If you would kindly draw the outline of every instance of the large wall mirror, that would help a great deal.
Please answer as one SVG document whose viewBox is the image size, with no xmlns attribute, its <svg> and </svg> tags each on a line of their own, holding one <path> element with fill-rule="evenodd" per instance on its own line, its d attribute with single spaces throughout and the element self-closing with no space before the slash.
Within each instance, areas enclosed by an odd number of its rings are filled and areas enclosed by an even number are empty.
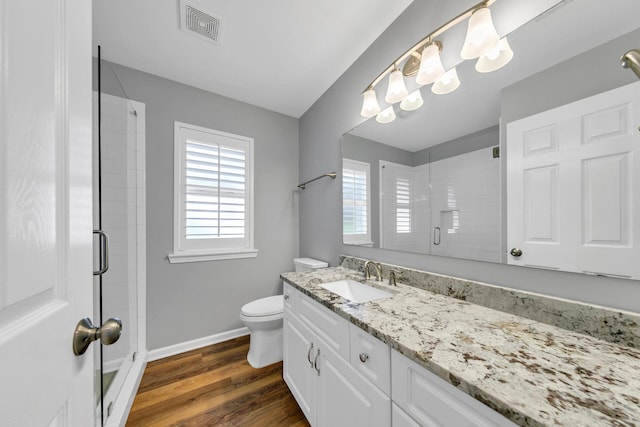
<svg viewBox="0 0 640 427">
<path fill-rule="evenodd" d="M 373 117 L 343 135 L 343 240 L 345 244 L 627 278 L 640 279 L 637 260 L 640 235 L 640 150 L 640 109 L 640 81 L 631 71 L 620 67 L 620 56 L 630 49 L 640 48 L 640 2 L 632 0 L 567 0 L 544 6 L 547 10 L 537 11 L 523 24 L 509 32 L 509 42 L 515 54 L 508 66 L 489 74 L 476 73 L 473 61 L 447 64 L 443 54 L 445 70 L 456 64 L 461 84 L 457 91 L 444 95 L 432 95 L 429 85 L 421 88 L 425 104 L 416 111 L 403 111 L 395 104 L 396 121 L 381 125 Z M 591 134 L 591 141 L 613 148 L 574 160 L 578 182 L 560 191 L 558 181 L 567 168 L 558 159 L 573 155 L 550 147 L 572 119 L 579 135 Z M 514 145 L 507 140 L 529 140 L 529 151 L 543 153 L 547 163 L 522 166 L 524 172 L 514 178 Z M 570 119 L 571 104 L 590 98 L 590 112 Z M 616 90 L 621 98 L 596 98 L 601 94 Z M 586 208 L 570 213 L 567 203 L 577 204 Z M 513 225 L 516 219 L 524 224 L 518 237 Z M 576 225 L 576 232 L 568 233 L 569 224 Z M 546 261 L 535 255 L 547 253 Z M 519 213 L 514 206 L 525 207 Z M 598 252 L 602 247 L 613 251 Z"/>
</svg>

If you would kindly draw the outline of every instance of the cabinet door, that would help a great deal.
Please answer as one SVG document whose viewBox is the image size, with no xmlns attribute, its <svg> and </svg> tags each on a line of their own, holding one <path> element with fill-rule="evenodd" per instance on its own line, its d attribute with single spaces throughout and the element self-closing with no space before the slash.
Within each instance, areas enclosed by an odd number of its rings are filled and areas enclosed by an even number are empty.
<svg viewBox="0 0 640 427">
<path fill-rule="evenodd" d="M 318 365 L 319 375 L 317 379 L 317 409 L 316 414 L 318 426 L 338 427 L 343 426 L 354 427 L 358 426 L 369 427 L 388 427 L 391 422 L 391 403 L 390 398 L 362 376 L 344 359 L 332 350 L 321 339 L 320 344 L 321 353 Z"/>
<path fill-rule="evenodd" d="M 396 404 L 392 402 L 392 427 L 420 427 L 420 425 L 414 420 Z"/>
<path fill-rule="evenodd" d="M 283 378 L 304 414 L 309 422 L 314 426 L 316 387 L 316 372 L 311 365 L 308 358 L 313 362 L 318 346 L 314 341 L 314 334 L 291 313 L 286 312 L 284 316 L 284 325 Z"/>
</svg>

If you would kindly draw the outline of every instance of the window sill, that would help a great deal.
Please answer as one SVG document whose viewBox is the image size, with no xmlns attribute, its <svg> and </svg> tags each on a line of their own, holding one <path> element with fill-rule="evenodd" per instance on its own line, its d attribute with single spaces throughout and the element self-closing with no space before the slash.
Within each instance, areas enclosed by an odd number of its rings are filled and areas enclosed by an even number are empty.
<svg viewBox="0 0 640 427">
<path fill-rule="evenodd" d="M 178 253 L 173 253 L 168 255 L 168 259 L 170 263 L 184 263 L 193 262 L 212 261 L 236 259 L 251 258 L 255 258 L 258 254 L 258 250 L 254 249 L 243 249 L 241 250 L 237 250 L 221 252 L 195 252 L 197 251 Z"/>
<path fill-rule="evenodd" d="M 345 245 L 357 246 L 368 247 L 373 247 L 374 243 L 369 241 L 367 242 L 344 242 Z"/>
</svg>

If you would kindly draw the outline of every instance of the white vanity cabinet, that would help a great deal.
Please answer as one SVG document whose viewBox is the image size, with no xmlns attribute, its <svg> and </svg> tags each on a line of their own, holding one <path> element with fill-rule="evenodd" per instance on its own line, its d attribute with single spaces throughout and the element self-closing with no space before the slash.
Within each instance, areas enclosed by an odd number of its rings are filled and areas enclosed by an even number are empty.
<svg viewBox="0 0 640 427">
<path fill-rule="evenodd" d="M 289 285 L 285 282 L 284 343 L 284 379 L 303 412 L 312 426 L 414 427 L 514 427 L 514 423 L 395 350 Z"/>
<path fill-rule="evenodd" d="M 391 424 L 391 399 L 350 364 L 349 357 L 349 322 L 309 298 L 285 283 L 284 288 L 286 299 L 284 319 L 284 379 L 303 412 L 312 426 L 375 426 L 386 427 Z"/>
</svg>

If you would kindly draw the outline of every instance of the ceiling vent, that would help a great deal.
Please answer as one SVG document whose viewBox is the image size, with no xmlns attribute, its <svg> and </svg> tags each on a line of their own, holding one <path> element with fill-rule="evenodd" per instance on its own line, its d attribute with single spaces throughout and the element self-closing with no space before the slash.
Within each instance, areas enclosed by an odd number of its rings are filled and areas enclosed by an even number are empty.
<svg viewBox="0 0 640 427">
<path fill-rule="evenodd" d="M 217 45 L 221 43 L 223 24 L 223 19 L 202 11 L 195 7 L 193 3 L 185 0 L 179 0 L 180 8 L 180 13 L 181 29 L 186 32 L 197 36 Z"/>
</svg>

